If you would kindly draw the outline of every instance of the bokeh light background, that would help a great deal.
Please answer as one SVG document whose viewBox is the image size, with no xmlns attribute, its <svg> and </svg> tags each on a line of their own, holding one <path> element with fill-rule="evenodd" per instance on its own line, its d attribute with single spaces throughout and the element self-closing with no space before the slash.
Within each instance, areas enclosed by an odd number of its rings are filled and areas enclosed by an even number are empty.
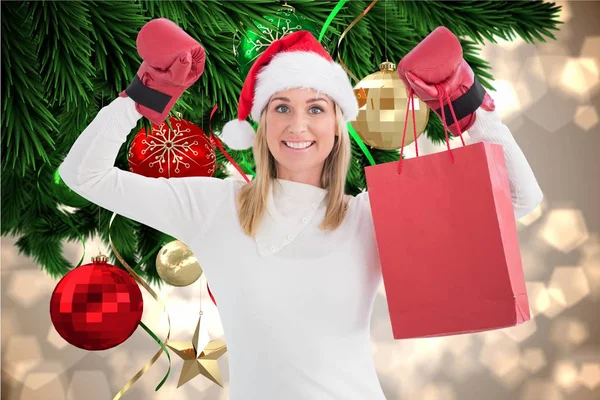
<svg viewBox="0 0 600 400">
<path fill-rule="evenodd" d="M 492 66 L 496 89 L 493 95 L 504 122 L 508 125 L 535 173 L 546 197 L 540 207 L 519 221 L 519 234 L 533 320 L 517 327 L 482 333 L 441 338 L 393 341 L 383 285 L 376 300 L 372 323 L 372 346 L 379 377 L 388 399 L 425 400 L 600 400 L 600 24 L 600 1 L 563 2 L 562 25 L 555 41 L 533 45 L 521 41 L 486 44 L 482 55 Z M 11 400 L 105 400 L 110 399 L 157 350 L 157 344 L 140 328 L 122 345 L 104 352 L 87 352 L 68 345 L 52 327 L 48 310 L 50 296 L 57 282 L 44 274 L 33 260 L 18 254 L 14 237 L 2 237 L 1 310 L 2 334 L 2 399 Z M 200 306 L 204 312 L 200 346 L 224 336 L 217 311 L 211 304 L 203 278 L 186 288 L 163 288 L 159 295 L 168 303 L 172 324 L 171 340 L 191 340 Z M 125 394 L 124 399 L 228 399 L 228 379 L 227 354 L 218 361 L 225 385 L 223 389 L 200 376 L 178 389 L 176 385 L 182 361 L 173 354 L 171 377 L 158 393 L 153 390 L 166 372 L 167 362 L 165 355 Z M 166 334 L 166 320 L 159 306 L 143 290 L 145 302 L 143 321 L 163 339 Z M 64 253 L 75 265 L 84 250 L 76 243 L 64 243 Z M 444 150 L 444 146 L 434 146 L 421 135 L 419 146 L 422 154 Z M 105 252 L 108 248 L 96 239 L 87 243 L 86 262 L 99 248 Z"/>
</svg>

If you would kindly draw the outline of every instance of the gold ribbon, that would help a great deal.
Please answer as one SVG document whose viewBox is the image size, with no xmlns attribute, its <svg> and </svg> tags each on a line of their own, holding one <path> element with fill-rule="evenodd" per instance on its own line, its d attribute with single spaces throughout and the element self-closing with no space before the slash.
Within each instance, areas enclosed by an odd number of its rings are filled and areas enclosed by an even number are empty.
<svg viewBox="0 0 600 400">
<path fill-rule="evenodd" d="M 338 59 L 341 65 L 346 72 L 358 83 L 361 82 L 346 66 L 343 62 L 339 53 L 339 48 L 342 41 L 349 30 L 360 21 L 377 2 L 379 0 L 374 0 L 358 17 L 354 19 L 352 23 L 346 28 L 340 37 L 337 47 Z"/>
<path fill-rule="evenodd" d="M 161 347 L 153 357 L 129 380 L 115 396 L 112 400 L 118 400 L 157 360 L 165 349 L 166 345 L 169 340 L 171 331 L 170 317 L 164 304 L 153 290 L 143 279 L 139 277 L 123 258 L 114 246 L 110 233 L 110 229 L 115 218 L 118 214 L 114 212 L 109 223 L 109 242 L 112 250 L 116 256 L 133 278 L 136 281 L 148 292 L 149 292 L 158 304 L 163 307 L 168 320 L 168 331 L 166 339 L 162 342 Z"/>
</svg>

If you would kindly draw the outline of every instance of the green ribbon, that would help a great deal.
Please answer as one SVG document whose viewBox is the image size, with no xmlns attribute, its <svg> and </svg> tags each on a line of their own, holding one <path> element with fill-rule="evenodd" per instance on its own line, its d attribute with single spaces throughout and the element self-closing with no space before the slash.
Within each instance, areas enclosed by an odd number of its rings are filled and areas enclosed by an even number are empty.
<svg viewBox="0 0 600 400">
<path fill-rule="evenodd" d="M 332 11 L 326 20 L 322 28 L 319 36 L 318 40 L 320 43 L 327 29 L 337 14 L 343 7 L 347 0 L 340 0 L 336 6 Z"/>
<path fill-rule="evenodd" d="M 170 355 L 166 347 L 165 346 L 163 350 L 166 355 L 167 355 L 169 364 L 167 373 L 166 374 L 158 385 L 155 389 L 155 391 L 158 391 L 166 381 L 169 375 L 171 368 L 171 360 Z M 141 321 L 138 323 L 162 348 L 163 344 L 162 341 Z"/>
<path fill-rule="evenodd" d="M 365 144 L 351 124 L 352 123 L 347 123 L 348 130 L 350 134 L 364 153 L 371 165 L 376 165 L 375 161 L 366 145 Z M 335 17 L 343 7 L 347 0 L 340 0 L 328 17 L 325 22 L 322 28 L 319 36 L 318 41 L 321 42 L 324 35 L 327 29 Z"/>
<path fill-rule="evenodd" d="M 362 140 L 358 134 L 350 123 L 347 124 L 348 130 L 350 134 L 357 143 L 365 155 L 372 166 L 376 165 L 375 161 L 367 147 Z"/>
<path fill-rule="evenodd" d="M 137 268 L 147 261 L 157 250 L 163 246 L 163 244 L 161 243 L 159 243 L 146 255 L 144 257 L 134 268 L 135 269 Z"/>
<path fill-rule="evenodd" d="M 251 165 L 246 158 L 243 152 L 241 155 L 242 159 L 242 161 L 241 163 L 244 168 L 245 166 L 245 168 L 254 179 L 256 175 L 254 171 L 252 170 Z"/>
</svg>

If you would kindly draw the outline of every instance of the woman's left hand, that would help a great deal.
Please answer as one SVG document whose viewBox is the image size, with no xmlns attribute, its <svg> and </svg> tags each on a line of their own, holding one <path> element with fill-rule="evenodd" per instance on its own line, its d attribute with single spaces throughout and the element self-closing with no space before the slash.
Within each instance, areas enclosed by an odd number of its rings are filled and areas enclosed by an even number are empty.
<svg viewBox="0 0 600 400">
<path fill-rule="evenodd" d="M 461 45 L 457 38 L 451 31 L 444 27 L 438 27 L 424 39 L 404 57 L 398 62 L 398 74 L 407 87 L 412 87 L 416 95 L 441 117 L 440 98 L 445 110 L 445 119 L 450 131 L 455 135 L 465 131 L 474 124 L 476 116 L 475 111 L 480 107 L 492 112 L 495 108 L 493 100 L 477 80 L 472 69 L 464 59 Z M 455 124 L 452 114 L 447 106 L 450 101 L 459 124 Z"/>
</svg>

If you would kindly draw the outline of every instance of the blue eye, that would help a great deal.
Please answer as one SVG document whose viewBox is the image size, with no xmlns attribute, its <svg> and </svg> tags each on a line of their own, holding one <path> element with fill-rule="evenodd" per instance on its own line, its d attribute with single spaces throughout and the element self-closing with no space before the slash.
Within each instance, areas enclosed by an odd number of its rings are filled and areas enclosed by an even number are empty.
<svg viewBox="0 0 600 400">
<path fill-rule="evenodd" d="M 281 105 L 275 108 L 275 110 L 279 112 L 282 112 L 280 111 L 279 111 L 282 107 L 287 109 L 287 106 L 283 105 Z"/>
<path fill-rule="evenodd" d="M 310 110 L 311 110 L 315 109 L 319 111 L 320 112 L 316 112 L 312 114 L 319 114 L 323 112 L 323 109 L 317 106 L 312 106 Z"/>
</svg>

